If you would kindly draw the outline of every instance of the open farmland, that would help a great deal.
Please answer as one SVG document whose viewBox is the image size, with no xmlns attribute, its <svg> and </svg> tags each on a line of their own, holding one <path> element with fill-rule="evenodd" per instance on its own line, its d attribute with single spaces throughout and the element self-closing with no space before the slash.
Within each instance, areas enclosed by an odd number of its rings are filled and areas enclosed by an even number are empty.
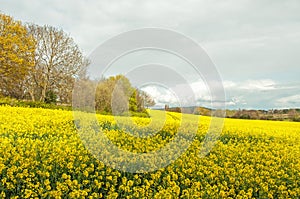
<svg viewBox="0 0 300 199">
<path fill-rule="evenodd" d="M 210 117 L 200 117 L 200 124 L 196 136 L 187 151 L 171 164 L 161 169 L 155 171 L 142 173 L 132 173 L 120 171 L 106 166 L 89 152 L 82 143 L 76 129 L 76 122 L 71 111 L 54 110 L 0 106 L 0 198 L 300 198 L 300 123 L 292 122 L 257 121 L 226 119 L 224 129 L 214 147 L 207 156 L 200 158 L 199 152 L 210 122 Z M 126 150 L 138 153 L 145 153 L 160 148 L 173 139 L 180 125 L 180 115 L 176 113 L 168 113 L 164 127 L 150 137 L 134 137 L 135 133 L 143 134 L 148 132 L 136 132 L 139 128 L 128 127 L 124 130 L 116 125 L 114 117 L 98 115 L 99 125 L 111 141 L 117 146 Z M 135 118 L 134 121 L 140 125 L 146 125 L 150 122 L 150 118 Z M 189 128 L 183 131 L 188 132 Z"/>
</svg>

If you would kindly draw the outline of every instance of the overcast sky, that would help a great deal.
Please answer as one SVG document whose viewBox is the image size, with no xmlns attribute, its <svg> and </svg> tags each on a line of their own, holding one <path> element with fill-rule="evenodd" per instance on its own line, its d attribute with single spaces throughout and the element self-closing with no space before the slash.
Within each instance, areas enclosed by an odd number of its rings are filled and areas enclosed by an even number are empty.
<svg viewBox="0 0 300 199">
<path fill-rule="evenodd" d="M 222 78 L 226 94 L 226 103 L 229 108 L 258 108 L 262 109 L 275 108 L 300 107 L 300 11 L 300 0 L 294 0 L 213 0 L 209 1 L 197 0 L 172 0 L 167 1 L 149 0 L 67 0 L 63 1 L 55 0 L 28 0 L 24 1 L 16 0 L 0 0 L 0 11 L 24 22 L 31 22 L 41 25 L 47 24 L 61 28 L 72 36 L 87 57 L 99 45 L 108 39 L 123 32 L 138 28 L 151 27 L 165 28 L 177 31 L 191 38 L 202 46 L 215 64 Z M 191 85 L 196 94 L 198 105 L 208 106 L 209 97 L 202 80 L 196 78 Z M 175 97 L 163 89 L 150 86 L 146 89 L 158 98 L 176 102 Z M 124 61 L 124 65 L 128 64 L 128 60 Z M 146 54 L 139 55 L 140 59 Z M 119 70 L 115 69 L 111 73 Z"/>
</svg>

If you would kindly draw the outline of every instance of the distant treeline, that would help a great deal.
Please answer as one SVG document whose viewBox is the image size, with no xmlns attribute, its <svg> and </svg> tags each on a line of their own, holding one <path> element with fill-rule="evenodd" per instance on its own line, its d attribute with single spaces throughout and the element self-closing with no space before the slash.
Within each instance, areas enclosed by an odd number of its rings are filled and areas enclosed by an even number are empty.
<svg viewBox="0 0 300 199">
<path fill-rule="evenodd" d="M 226 117 L 229 118 L 245 119 L 262 120 L 266 120 L 287 121 L 293 121 L 300 122 L 300 108 L 295 108 L 291 109 L 282 109 L 260 110 L 247 110 L 243 109 L 235 110 L 226 110 Z M 167 104 L 164 109 L 171 112 L 180 112 L 199 115 L 210 116 L 212 115 L 212 110 L 215 113 L 219 111 L 222 112 L 219 110 L 213 110 L 208 108 L 202 107 L 182 107 L 184 108 L 176 107 L 172 107 L 170 108 Z"/>
<path fill-rule="evenodd" d="M 250 119 L 270 120 L 283 121 L 287 120 L 290 121 L 295 121 L 300 122 L 300 109 L 273 109 L 271 110 L 228 110 L 227 113 L 227 117 L 231 118 Z"/>
</svg>

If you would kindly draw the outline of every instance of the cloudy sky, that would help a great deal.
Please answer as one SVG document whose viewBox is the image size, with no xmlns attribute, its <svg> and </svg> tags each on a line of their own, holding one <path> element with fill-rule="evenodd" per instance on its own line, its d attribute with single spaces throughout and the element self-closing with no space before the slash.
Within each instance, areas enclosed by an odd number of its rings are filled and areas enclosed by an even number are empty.
<svg viewBox="0 0 300 199">
<path fill-rule="evenodd" d="M 24 22 L 32 22 L 42 25 L 47 24 L 61 28 L 69 33 L 87 56 L 95 50 L 97 46 L 116 35 L 134 29 L 149 27 L 154 27 L 170 29 L 181 33 L 192 39 L 202 46 L 215 65 L 222 79 L 226 94 L 226 105 L 230 108 L 257 108 L 262 109 L 296 107 L 300 107 L 300 22 L 300 0 L 226 0 L 220 1 L 214 0 L 210 1 L 198 0 L 172 0 L 167 1 L 149 0 L 67 0 L 63 1 L 53 0 L 29 0 L 25 1 L 13 0 L 0 0 L 0 11 Z M 144 52 L 136 55 L 133 59 L 124 58 L 122 65 L 131 65 L 128 63 L 139 57 L 139 60 L 152 59 L 156 56 L 156 62 L 161 58 L 163 64 L 174 64 L 176 70 L 186 67 L 181 61 L 174 62 L 175 58 L 170 58 L 166 55 Z M 192 79 L 190 84 L 195 93 L 197 104 L 209 106 L 208 101 L 211 99 L 202 79 Z M 176 105 L 176 98 L 168 88 L 148 86 L 146 90 L 162 100 L 161 104 L 171 100 Z M 115 67 L 115 69 L 111 69 L 111 74 L 122 70 Z"/>
</svg>

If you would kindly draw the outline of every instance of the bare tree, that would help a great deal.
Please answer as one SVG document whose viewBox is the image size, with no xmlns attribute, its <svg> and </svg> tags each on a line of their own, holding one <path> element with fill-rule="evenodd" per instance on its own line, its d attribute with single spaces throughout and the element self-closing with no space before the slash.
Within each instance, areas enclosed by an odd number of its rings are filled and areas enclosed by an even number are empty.
<svg viewBox="0 0 300 199">
<path fill-rule="evenodd" d="M 70 103 L 72 90 L 74 84 L 74 80 L 79 77 L 84 75 L 86 68 L 89 63 L 71 37 L 61 30 L 50 26 L 40 26 L 33 24 L 27 26 L 30 34 L 34 37 L 36 41 L 35 64 L 35 69 L 28 77 L 26 82 L 27 90 L 30 95 L 32 100 L 44 101 L 48 91 L 55 93 L 60 101 L 66 103 Z"/>
<path fill-rule="evenodd" d="M 137 95 L 138 103 L 143 110 L 145 107 L 148 108 L 151 106 L 154 106 L 155 104 L 155 102 L 151 96 L 147 93 L 141 90 L 137 90 L 138 96 Z"/>
</svg>

